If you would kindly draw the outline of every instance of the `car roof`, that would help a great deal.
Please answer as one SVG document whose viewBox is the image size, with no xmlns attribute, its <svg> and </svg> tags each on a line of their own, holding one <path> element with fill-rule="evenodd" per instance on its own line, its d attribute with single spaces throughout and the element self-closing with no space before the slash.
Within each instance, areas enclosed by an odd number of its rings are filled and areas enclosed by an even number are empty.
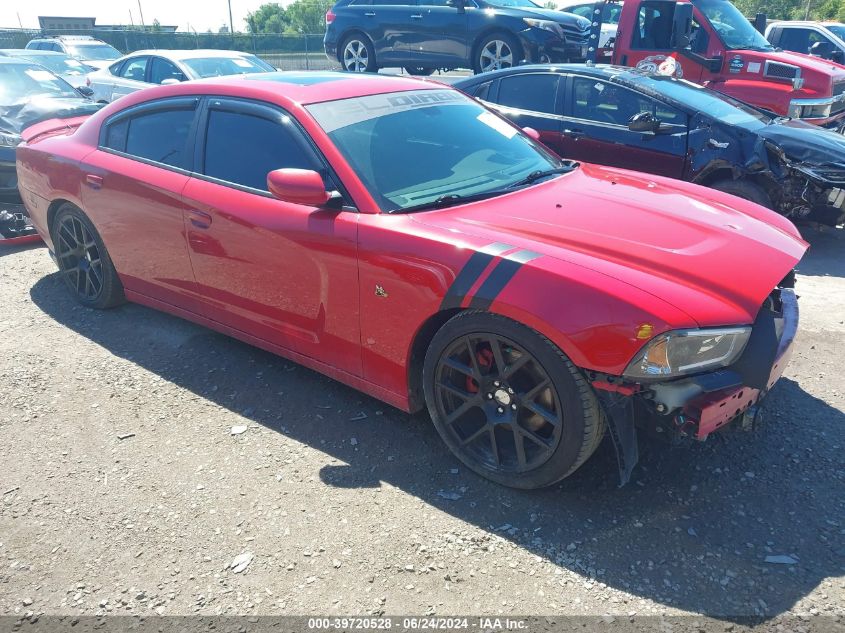
<svg viewBox="0 0 845 633">
<path fill-rule="evenodd" d="M 649 74 L 635 68 L 605 64 L 532 64 L 517 66 L 501 70 L 489 72 L 468 77 L 455 82 L 456 86 L 466 86 L 475 85 L 513 74 L 522 74 L 528 72 L 544 72 L 575 73 L 604 79 L 619 78 L 629 78 L 633 81 Z"/>
<path fill-rule="evenodd" d="M 133 104 L 148 101 L 154 95 L 160 98 L 204 94 L 262 99 L 289 105 L 304 105 L 371 95 L 414 90 L 453 89 L 449 86 L 431 80 L 405 77 L 397 75 L 362 74 L 325 71 L 289 71 L 248 74 L 218 77 L 151 88 L 121 98 L 120 103 L 126 103 L 130 108 Z"/>
<path fill-rule="evenodd" d="M 149 49 L 147 50 L 138 50 L 126 55 L 125 57 L 133 57 L 143 55 L 154 55 L 174 60 L 179 60 L 214 57 L 226 57 L 252 55 L 252 53 L 242 51 L 238 51 L 215 49 L 186 49 L 182 50 L 176 49 Z"/>
<path fill-rule="evenodd" d="M 65 57 L 68 56 L 64 53 L 56 51 L 50 51 L 34 49 L 0 49 L 0 55 L 20 57 L 45 56 L 60 56 Z"/>
</svg>

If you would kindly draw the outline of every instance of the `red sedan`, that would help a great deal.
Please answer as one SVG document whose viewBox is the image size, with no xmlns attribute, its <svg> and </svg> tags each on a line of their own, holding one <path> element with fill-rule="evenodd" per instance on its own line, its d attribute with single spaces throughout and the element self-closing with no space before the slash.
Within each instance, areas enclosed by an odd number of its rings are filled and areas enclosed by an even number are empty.
<svg viewBox="0 0 845 633">
<path fill-rule="evenodd" d="M 698 186 L 622 170 L 560 161 L 513 125 L 457 91 L 436 83 L 395 77 L 316 73 L 278 73 L 157 87 L 127 96 L 83 121 L 48 121 L 29 128 L 18 152 L 19 181 L 26 206 L 75 298 L 86 307 L 109 308 L 127 299 L 178 315 L 294 360 L 409 412 L 426 407 L 446 444 L 467 466 L 497 482 L 521 488 L 543 487 L 571 474 L 594 452 L 608 427 L 618 454 L 623 482 L 637 461 L 637 430 L 700 439 L 734 420 L 749 419 L 757 403 L 783 371 L 798 322 L 792 271 L 807 247 L 789 220 L 752 203 Z"/>
</svg>

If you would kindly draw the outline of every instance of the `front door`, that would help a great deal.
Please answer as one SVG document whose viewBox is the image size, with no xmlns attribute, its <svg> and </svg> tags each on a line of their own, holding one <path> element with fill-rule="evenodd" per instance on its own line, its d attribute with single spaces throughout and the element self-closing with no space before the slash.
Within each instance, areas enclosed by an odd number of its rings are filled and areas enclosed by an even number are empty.
<svg viewBox="0 0 845 633">
<path fill-rule="evenodd" d="M 321 172 L 328 188 L 337 189 L 336 181 L 292 117 L 276 107 L 242 100 L 211 98 L 199 122 L 197 172 L 184 189 L 185 202 L 190 206 L 185 223 L 190 255 L 205 314 L 213 321 L 358 376 L 361 372 L 357 253 L 356 248 L 358 215 L 354 210 L 317 208 L 280 201 L 267 192 L 267 173 L 278 168 L 312 169 Z"/>
<path fill-rule="evenodd" d="M 570 92 L 566 106 L 561 139 L 563 156 L 577 160 L 637 170 L 675 178 L 683 177 L 687 148 L 688 118 L 686 113 L 664 103 L 615 84 L 589 77 L 573 76 L 570 80 Z M 631 118 L 642 112 L 648 112 L 663 123 L 659 132 L 634 132 L 628 126 Z"/>
</svg>

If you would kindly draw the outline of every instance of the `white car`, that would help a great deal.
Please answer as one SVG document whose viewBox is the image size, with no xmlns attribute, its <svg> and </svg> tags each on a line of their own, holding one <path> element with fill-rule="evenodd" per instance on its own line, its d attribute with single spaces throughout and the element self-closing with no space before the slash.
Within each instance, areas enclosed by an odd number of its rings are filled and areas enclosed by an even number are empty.
<svg viewBox="0 0 845 633">
<path fill-rule="evenodd" d="M 790 51 L 818 56 L 845 65 L 845 24 L 834 22 L 791 21 L 773 21 L 767 25 L 765 36 L 774 46 Z"/>
<path fill-rule="evenodd" d="M 605 3 L 603 7 L 602 24 L 599 40 L 599 49 L 607 49 L 611 48 L 616 37 L 619 19 L 622 9 L 622 2 L 617 3 Z M 557 10 L 574 14 L 588 19 L 592 21 L 596 3 L 582 0 L 554 0 L 555 8 Z"/>
<path fill-rule="evenodd" d="M 274 67 L 251 54 L 235 51 L 194 49 L 190 50 L 157 50 L 137 51 L 119 59 L 106 68 L 90 73 L 87 77 L 87 84 L 93 91 L 92 100 L 107 103 L 132 92 L 157 84 L 168 84 L 219 76 L 276 71 Z"/>
</svg>

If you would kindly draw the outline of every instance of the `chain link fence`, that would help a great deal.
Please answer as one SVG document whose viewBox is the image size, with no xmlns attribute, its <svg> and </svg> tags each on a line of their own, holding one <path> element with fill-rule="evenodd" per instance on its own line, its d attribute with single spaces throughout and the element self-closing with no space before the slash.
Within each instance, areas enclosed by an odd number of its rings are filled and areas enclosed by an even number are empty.
<svg viewBox="0 0 845 633">
<path fill-rule="evenodd" d="M 340 68 L 337 60 L 329 60 L 323 50 L 323 34 L 305 34 L 299 35 L 271 34 L 180 32 L 169 32 L 134 29 L 112 30 L 96 29 L 92 30 L 74 30 L 71 35 L 88 35 L 106 42 L 125 54 L 139 50 L 156 49 L 213 49 L 234 50 L 252 53 L 281 70 L 327 70 Z M 24 48 L 31 39 L 51 35 L 70 34 L 65 32 L 30 29 L 0 29 L 0 48 Z"/>
</svg>

